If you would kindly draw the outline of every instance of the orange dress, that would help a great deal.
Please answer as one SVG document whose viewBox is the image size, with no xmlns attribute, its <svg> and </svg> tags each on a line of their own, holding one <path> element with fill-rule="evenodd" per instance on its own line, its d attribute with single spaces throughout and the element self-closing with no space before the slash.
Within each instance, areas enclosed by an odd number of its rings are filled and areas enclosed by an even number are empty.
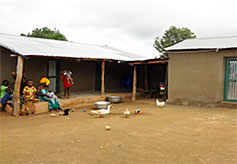
<svg viewBox="0 0 237 164">
<path fill-rule="evenodd" d="M 30 114 L 35 113 L 35 108 L 36 110 L 34 103 L 35 99 L 35 95 L 37 91 L 37 90 L 34 86 L 30 87 L 26 86 L 23 91 L 24 97 L 24 103 L 22 109 L 22 111 L 20 112 L 24 113 L 28 113 Z"/>
</svg>

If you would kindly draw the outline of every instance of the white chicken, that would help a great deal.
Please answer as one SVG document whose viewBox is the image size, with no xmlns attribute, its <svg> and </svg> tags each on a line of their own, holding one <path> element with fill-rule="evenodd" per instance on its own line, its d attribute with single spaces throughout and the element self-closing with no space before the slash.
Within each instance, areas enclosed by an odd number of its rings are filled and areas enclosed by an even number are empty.
<svg viewBox="0 0 237 164">
<path fill-rule="evenodd" d="M 105 130 L 109 131 L 110 129 L 111 131 L 111 126 L 106 125 L 105 128 Z"/>
<path fill-rule="evenodd" d="M 110 109 L 112 108 L 112 105 L 109 105 L 107 109 L 102 109 L 95 111 L 96 110 L 91 110 L 90 112 L 91 114 L 95 114 L 102 118 L 103 117 L 105 117 L 103 116 L 110 113 Z"/>
<path fill-rule="evenodd" d="M 124 113 L 124 117 L 127 118 L 130 116 L 130 111 L 127 109 L 125 109 Z"/>
<path fill-rule="evenodd" d="M 165 101 L 159 101 L 159 99 L 156 99 L 156 105 L 161 108 L 163 108 L 165 105 Z"/>
</svg>

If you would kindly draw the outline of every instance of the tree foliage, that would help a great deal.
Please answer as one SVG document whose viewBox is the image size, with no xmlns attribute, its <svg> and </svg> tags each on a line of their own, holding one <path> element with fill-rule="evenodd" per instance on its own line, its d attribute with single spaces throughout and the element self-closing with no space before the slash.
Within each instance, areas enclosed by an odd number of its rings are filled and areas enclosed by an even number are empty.
<svg viewBox="0 0 237 164">
<path fill-rule="evenodd" d="M 168 57 L 168 54 L 165 48 L 172 46 L 186 39 L 196 38 L 196 36 L 190 29 L 186 28 L 176 28 L 175 26 L 171 26 L 168 30 L 165 31 L 164 35 L 160 38 L 161 37 L 156 37 L 153 46 L 162 54 L 161 57 L 161 58 Z"/>
<path fill-rule="evenodd" d="M 37 28 L 33 30 L 32 31 L 32 32 L 27 34 L 27 35 L 22 33 L 22 34 L 19 35 L 24 36 L 33 37 L 44 38 L 58 40 L 62 40 L 67 41 L 66 37 L 64 36 L 66 35 L 61 34 L 60 31 L 55 28 L 53 29 L 55 30 L 52 30 L 47 27 L 42 27 L 44 28 Z"/>
</svg>

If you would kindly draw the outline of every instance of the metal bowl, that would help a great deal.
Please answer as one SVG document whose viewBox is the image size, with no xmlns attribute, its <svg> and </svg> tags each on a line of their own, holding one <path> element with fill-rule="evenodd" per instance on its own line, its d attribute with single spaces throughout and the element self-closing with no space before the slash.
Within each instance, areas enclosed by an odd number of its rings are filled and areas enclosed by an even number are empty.
<svg viewBox="0 0 237 164">
<path fill-rule="evenodd" d="M 100 101 L 93 103 L 95 104 L 97 109 L 107 109 L 107 108 L 110 103 L 111 102 L 105 101 Z"/>
<path fill-rule="evenodd" d="M 117 103 L 121 102 L 121 98 L 123 97 L 119 96 L 108 96 L 108 100 L 112 103 Z"/>
</svg>

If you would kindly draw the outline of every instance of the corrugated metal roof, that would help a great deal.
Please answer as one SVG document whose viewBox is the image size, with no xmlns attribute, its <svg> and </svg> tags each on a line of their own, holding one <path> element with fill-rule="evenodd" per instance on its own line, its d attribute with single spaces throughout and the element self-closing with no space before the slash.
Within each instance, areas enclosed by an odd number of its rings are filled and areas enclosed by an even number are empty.
<svg viewBox="0 0 237 164">
<path fill-rule="evenodd" d="M 12 35 L 0 33 L 0 46 L 8 49 L 17 54 L 25 56 L 34 56 L 57 57 L 80 58 L 106 59 L 127 61 L 142 60 L 149 59 L 149 57 L 134 54 L 124 51 L 112 47 L 104 46 L 94 45 L 78 43 L 66 41 L 62 41 L 47 39 L 28 37 Z"/>
<path fill-rule="evenodd" d="M 166 48 L 167 51 L 180 50 L 190 50 L 207 49 L 222 49 L 237 48 L 237 36 L 233 36 L 235 37 L 230 37 L 212 38 L 206 38 L 188 39 L 183 41 L 173 46 Z"/>
</svg>

